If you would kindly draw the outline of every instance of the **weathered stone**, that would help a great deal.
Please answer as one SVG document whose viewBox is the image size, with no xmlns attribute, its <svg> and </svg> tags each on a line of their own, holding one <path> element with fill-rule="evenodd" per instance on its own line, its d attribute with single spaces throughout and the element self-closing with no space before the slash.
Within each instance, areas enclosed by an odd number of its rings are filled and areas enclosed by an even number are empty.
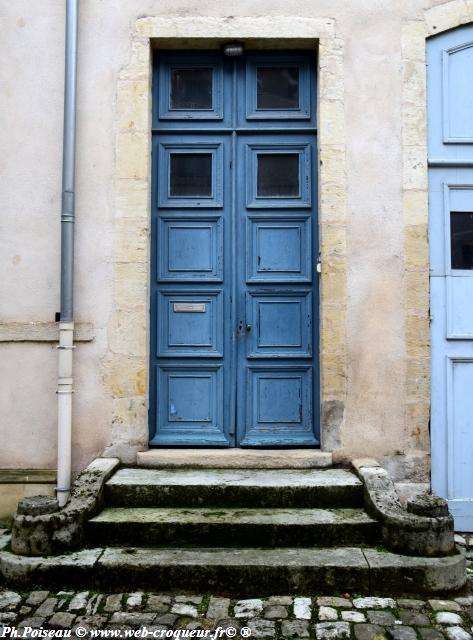
<svg viewBox="0 0 473 640">
<path fill-rule="evenodd" d="M 157 624 L 159 625 L 152 625 L 148 627 L 146 627 L 148 632 L 151 634 L 154 634 L 154 632 L 163 632 L 167 630 L 168 628 L 167 626 Z M 160 637 L 157 633 L 155 637 Z M 164 635 L 161 637 L 165 637 Z"/>
<path fill-rule="evenodd" d="M 310 620 L 312 615 L 311 599 L 306 597 L 295 597 L 294 600 L 293 607 L 294 615 L 296 619 Z"/>
<path fill-rule="evenodd" d="M 417 635 L 415 631 L 412 627 L 406 626 L 396 626 L 389 629 L 390 636 L 395 640 L 417 640 Z"/>
<path fill-rule="evenodd" d="M 141 607 L 143 599 L 143 593 L 141 592 L 134 592 L 136 593 L 131 593 L 128 597 L 126 601 L 126 605 L 128 609 L 135 609 Z"/>
<path fill-rule="evenodd" d="M 89 616 L 78 616 L 75 621 L 74 626 L 75 630 L 79 625 L 89 630 L 94 629 L 102 628 L 106 625 L 107 617 L 103 615 L 99 615 Z"/>
<path fill-rule="evenodd" d="M 352 603 L 348 599 L 339 597 L 325 597 L 317 597 L 317 604 L 320 606 L 324 606 L 342 608 L 352 608 Z"/>
<path fill-rule="evenodd" d="M 436 613 L 435 618 L 437 624 L 454 625 L 461 625 L 463 622 L 462 618 L 456 613 L 449 611 L 442 611 Z"/>
<path fill-rule="evenodd" d="M 171 612 L 182 616 L 197 617 L 198 615 L 198 611 L 196 607 L 191 605 L 180 603 L 176 603 L 171 607 Z"/>
<path fill-rule="evenodd" d="M 264 609 L 264 617 L 271 619 L 280 619 L 287 618 L 288 615 L 286 607 L 279 605 L 270 605 Z"/>
<path fill-rule="evenodd" d="M 28 556 L 47 556 L 77 548 L 82 544 L 85 525 L 91 514 L 100 509 L 104 499 L 104 484 L 119 464 L 119 460 L 110 458 L 100 458 L 95 460 L 85 469 L 80 473 L 73 486 L 70 499 L 66 506 L 59 511 L 35 516 L 17 514 L 14 520 L 11 544 L 13 553 Z"/>
<path fill-rule="evenodd" d="M 32 607 L 28 606 L 22 606 L 21 608 L 20 606 L 19 612 L 18 612 L 20 616 L 24 616 L 30 614 L 32 610 Z"/>
<path fill-rule="evenodd" d="M 454 626 L 446 628 L 445 632 L 449 640 L 472 640 L 472 635 L 466 631 L 461 627 L 457 626 Z"/>
<path fill-rule="evenodd" d="M 425 606 L 425 602 L 423 600 L 409 599 L 405 598 L 403 599 L 398 599 L 397 602 L 398 606 L 402 608 L 419 610 L 423 608 Z"/>
<path fill-rule="evenodd" d="M 359 611 L 345 610 L 341 611 L 341 616 L 342 620 L 349 622 L 357 623 L 361 623 L 366 622 L 366 615 Z"/>
<path fill-rule="evenodd" d="M 429 618 L 425 615 L 415 610 L 400 610 L 398 616 L 401 621 L 406 625 L 423 626 L 428 626 L 430 623 Z"/>
<path fill-rule="evenodd" d="M 16 617 L 16 616 L 15 612 L 0 612 L 0 623 L 11 623 L 15 621 Z"/>
<path fill-rule="evenodd" d="M 385 626 L 392 625 L 395 623 L 395 617 L 391 612 L 387 611 L 379 610 L 373 611 L 367 611 L 367 616 L 370 623 L 373 624 Z"/>
<path fill-rule="evenodd" d="M 407 501 L 407 511 L 418 516 L 434 518 L 448 516 L 448 502 L 443 498 L 432 495 L 418 495 Z"/>
<path fill-rule="evenodd" d="M 249 621 L 247 626 L 251 631 L 251 637 L 260 638 L 271 638 L 275 637 L 275 624 L 273 621 L 260 618 L 256 618 Z"/>
<path fill-rule="evenodd" d="M 111 616 L 110 622 L 116 624 L 120 624 L 133 626 L 140 625 L 148 625 L 155 621 L 155 617 L 156 617 L 154 613 L 132 612 L 116 612 Z"/>
<path fill-rule="evenodd" d="M 444 557 L 423 557 L 397 554 L 368 548 L 363 551 L 370 570 L 372 584 L 376 584 L 377 589 L 385 593 L 432 591 L 452 591 L 460 588 L 465 583 L 465 564 L 464 553 L 460 552 Z"/>
<path fill-rule="evenodd" d="M 71 627 L 76 616 L 73 614 L 65 612 L 57 612 L 49 619 L 48 623 L 51 627 L 56 628 L 64 628 L 66 629 Z"/>
<path fill-rule="evenodd" d="M 6 591 L 4 592 L 0 592 L 0 611 L 13 609 L 17 607 L 21 602 L 21 597 L 19 594 L 12 591 Z"/>
<path fill-rule="evenodd" d="M 38 590 L 40 591 L 34 591 L 30 593 L 26 601 L 26 604 L 34 606 L 36 606 L 40 604 L 48 597 L 49 593 L 49 591 L 44 591 Z"/>
<path fill-rule="evenodd" d="M 354 627 L 355 636 L 357 640 L 387 640 L 387 635 L 386 630 L 379 626 L 370 624 L 356 624 Z"/>
<path fill-rule="evenodd" d="M 104 611 L 111 613 L 119 612 L 121 609 L 123 594 L 119 594 L 113 594 L 107 597 L 106 602 L 104 607 Z"/>
<path fill-rule="evenodd" d="M 163 614 L 167 612 L 170 608 L 171 598 L 167 596 L 161 595 L 149 595 L 145 608 L 146 611 L 151 611 L 157 614 Z"/>
<path fill-rule="evenodd" d="M 455 534 L 454 537 L 455 543 L 461 546 L 466 547 L 467 545 L 466 539 L 461 535 L 457 534 Z"/>
<path fill-rule="evenodd" d="M 282 623 L 282 634 L 284 638 L 308 638 L 310 634 L 309 633 L 309 622 L 302 620 L 284 620 Z"/>
<path fill-rule="evenodd" d="M 461 607 L 459 603 L 451 600 L 441 600 L 433 599 L 428 601 L 429 604 L 434 611 L 450 611 L 457 612 L 461 611 Z"/>
<path fill-rule="evenodd" d="M 52 616 L 54 612 L 58 602 L 57 598 L 47 598 L 38 608 L 35 613 L 35 617 L 47 617 Z"/>
<path fill-rule="evenodd" d="M 267 600 L 268 605 L 269 604 L 275 604 L 279 605 L 288 606 L 292 605 L 293 601 L 293 597 L 291 596 L 270 596 Z"/>
<path fill-rule="evenodd" d="M 97 612 L 99 608 L 103 598 L 103 594 L 97 594 L 93 596 L 92 596 L 88 602 L 87 605 L 86 610 L 86 614 L 91 615 L 95 615 Z"/>
<path fill-rule="evenodd" d="M 207 620 L 202 619 L 200 620 L 194 620 L 190 622 L 185 625 L 185 628 L 191 630 L 198 630 L 207 629 L 211 628 Z"/>
<path fill-rule="evenodd" d="M 45 622 L 45 617 L 37 616 L 32 617 L 23 619 L 17 625 L 19 629 L 23 629 L 27 627 L 30 627 L 35 629 L 39 628 L 43 626 Z"/>
<path fill-rule="evenodd" d="M 439 631 L 430 627 L 422 628 L 421 626 L 418 631 L 422 640 L 444 640 L 444 635 Z"/>
<path fill-rule="evenodd" d="M 396 602 L 391 598 L 369 597 L 365 597 L 361 598 L 357 598 L 353 600 L 353 605 L 358 609 L 382 609 L 395 608 Z"/>
<path fill-rule="evenodd" d="M 202 601 L 202 596 L 182 595 L 177 595 L 179 596 L 175 596 L 174 601 L 177 603 L 190 603 L 196 605 L 200 605 Z"/>
<path fill-rule="evenodd" d="M 212 619 L 217 620 L 228 617 L 229 608 L 230 604 L 230 599 L 226 598 L 220 598 L 215 596 L 211 596 L 209 602 L 206 615 L 207 617 Z"/>
<path fill-rule="evenodd" d="M 166 625 L 173 626 L 176 621 L 178 617 L 177 614 L 170 613 L 166 613 L 166 614 L 158 616 L 155 620 L 154 622 L 161 625 Z"/>
<path fill-rule="evenodd" d="M 345 638 L 350 638 L 350 626 L 348 622 L 322 622 L 314 625 L 315 630 L 316 634 L 317 640 L 331 640 Z"/>
<path fill-rule="evenodd" d="M 320 621 L 334 621 L 338 619 L 338 613 L 336 609 L 332 607 L 324 606 L 319 606 L 318 617 Z"/>
<path fill-rule="evenodd" d="M 454 601 L 460 605 L 462 606 L 466 606 L 473 605 L 473 595 L 470 596 L 460 597 L 455 598 Z"/>
<path fill-rule="evenodd" d="M 239 634 L 242 624 L 241 620 L 238 620 L 234 618 L 226 618 L 218 621 L 218 626 L 219 626 L 224 630 L 231 628 L 235 629 Z"/>
<path fill-rule="evenodd" d="M 17 515 L 33 516 L 31 517 L 54 513 L 59 510 L 59 504 L 57 499 L 52 496 L 39 496 L 24 497 L 18 504 L 17 511 Z"/>
<path fill-rule="evenodd" d="M 75 595 L 69 604 L 68 610 L 71 612 L 78 612 L 85 611 L 87 607 L 88 597 L 89 599 L 89 594 L 88 590 L 83 592 L 80 592 Z"/>
<path fill-rule="evenodd" d="M 434 517 L 422 516 L 407 512 L 403 509 L 393 483 L 386 470 L 381 467 L 369 467 L 357 465 L 356 468 L 359 476 L 363 479 L 368 510 L 382 522 L 382 537 L 384 545 L 391 550 L 416 556 L 436 557 L 451 555 L 455 548 L 453 534 L 453 518 L 449 515 Z M 419 496 L 413 502 L 421 508 L 421 502 L 416 503 L 431 497 Z M 419 327 L 411 330 L 418 342 Z M 456 584 L 449 587 L 445 586 L 446 590 L 461 587 L 457 579 Z M 426 500 L 432 508 L 432 500 Z M 421 233 L 425 233 L 424 226 Z"/>
<path fill-rule="evenodd" d="M 236 603 L 234 609 L 234 614 L 236 618 L 250 618 L 258 616 L 263 610 L 263 603 L 261 599 L 248 599 L 246 600 L 241 600 Z"/>
</svg>

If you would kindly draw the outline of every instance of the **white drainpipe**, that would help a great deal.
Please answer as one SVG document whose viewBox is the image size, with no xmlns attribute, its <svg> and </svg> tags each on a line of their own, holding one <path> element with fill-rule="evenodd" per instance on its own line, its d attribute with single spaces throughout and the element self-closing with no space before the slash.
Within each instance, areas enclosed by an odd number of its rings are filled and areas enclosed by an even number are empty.
<svg viewBox="0 0 473 640">
<path fill-rule="evenodd" d="M 58 413 L 57 496 L 60 508 L 68 502 L 71 486 L 71 445 L 72 423 L 73 364 L 74 336 L 73 300 L 74 234 L 75 210 L 75 159 L 77 48 L 78 0 L 66 0 L 66 34 L 63 148 L 61 225 L 61 302 L 59 328 L 58 367 Z"/>
</svg>

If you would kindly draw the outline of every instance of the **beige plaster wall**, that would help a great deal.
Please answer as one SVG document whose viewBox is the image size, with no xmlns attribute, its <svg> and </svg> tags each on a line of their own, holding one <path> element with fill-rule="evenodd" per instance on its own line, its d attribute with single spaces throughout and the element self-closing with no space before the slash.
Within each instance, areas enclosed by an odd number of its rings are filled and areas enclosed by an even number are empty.
<svg viewBox="0 0 473 640">
<path fill-rule="evenodd" d="M 422 183 L 406 205 L 406 154 L 410 135 L 403 133 L 403 93 L 406 82 L 406 59 L 424 46 L 426 9 L 443 3 L 432 0 L 318 0 L 225 1 L 219 0 L 80 0 L 77 176 L 76 319 L 94 324 L 94 341 L 77 345 L 75 356 L 74 437 L 73 463 L 76 471 L 107 446 L 109 452 L 120 450 L 131 440 L 138 449 L 146 435 L 146 371 L 141 364 L 146 358 L 146 320 L 139 309 L 146 305 L 147 223 L 134 213 L 146 206 L 148 190 L 119 171 L 116 154 L 121 132 L 130 125 L 130 139 L 134 141 L 133 115 L 147 104 L 147 83 L 120 94 L 120 100 L 129 100 L 130 111 L 117 120 L 117 87 L 135 54 L 137 19 L 160 16 L 169 21 L 201 16 L 200 33 L 205 33 L 205 17 L 227 18 L 230 38 L 233 19 L 259 17 L 268 24 L 278 16 L 290 26 L 295 19 L 318 18 L 326 20 L 332 55 L 323 59 L 326 95 L 345 134 L 338 149 L 336 131 L 329 131 L 330 111 L 320 111 L 320 137 L 332 142 L 335 183 L 324 190 L 322 238 L 332 236 L 332 262 L 323 272 L 322 287 L 331 296 L 336 285 L 341 287 L 340 324 L 336 326 L 337 312 L 326 321 L 323 348 L 335 352 L 334 363 L 327 361 L 324 384 L 333 384 L 333 396 L 327 391 L 324 412 L 326 447 L 335 449 L 339 458 L 362 455 L 426 454 L 428 449 L 425 383 L 418 395 L 415 390 L 419 380 L 428 380 L 428 337 L 425 332 L 425 195 Z M 0 0 L 0 125 L 2 132 L 0 171 L 0 322 L 48 322 L 58 309 L 59 225 L 60 204 L 64 23 L 64 0 Z M 55 387 L 56 350 L 49 343 L 0 343 L 0 467 L 46 467 L 55 465 Z M 423 302 L 420 306 L 420 326 L 406 316 L 410 293 L 416 285 Z M 423 211 L 421 226 L 406 235 L 405 212 L 409 206 Z M 406 338 L 424 341 L 422 356 L 408 360 Z M 137 172 L 146 178 L 150 159 L 138 144 Z M 423 262 L 406 274 L 406 247 L 408 255 L 424 254 Z M 455 0 L 459 23 L 469 18 L 469 3 Z M 337 157 L 339 163 L 345 201 L 337 200 Z M 334 279 L 337 251 L 343 264 L 343 282 Z M 121 296 L 128 301 L 126 314 L 115 306 Z M 412 416 L 416 416 L 419 437 L 413 437 Z M 137 359 L 128 358 L 130 336 Z M 414 52 L 403 55 L 402 36 L 406 50 L 415 41 Z M 420 232 L 420 245 L 408 239 Z M 417 411 L 421 403 L 424 409 L 419 419 Z M 406 387 L 406 371 L 412 378 Z"/>
</svg>

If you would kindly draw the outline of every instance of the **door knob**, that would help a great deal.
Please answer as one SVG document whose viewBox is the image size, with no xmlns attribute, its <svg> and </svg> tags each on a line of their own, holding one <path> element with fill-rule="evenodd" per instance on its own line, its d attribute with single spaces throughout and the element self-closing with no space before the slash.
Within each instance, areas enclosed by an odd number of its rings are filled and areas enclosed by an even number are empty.
<svg viewBox="0 0 473 640">
<path fill-rule="evenodd" d="M 246 332 L 250 332 L 252 329 L 252 325 L 247 323 L 245 326 Z"/>
</svg>

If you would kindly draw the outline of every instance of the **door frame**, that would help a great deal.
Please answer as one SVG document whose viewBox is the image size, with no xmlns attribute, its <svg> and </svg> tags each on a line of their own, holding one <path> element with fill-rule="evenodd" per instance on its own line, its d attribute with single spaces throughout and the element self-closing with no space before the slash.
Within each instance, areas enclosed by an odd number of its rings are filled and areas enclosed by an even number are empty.
<svg viewBox="0 0 473 640">
<path fill-rule="evenodd" d="M 318 86 L 319 230 L 322 269 L 320 283 L 321 449 L 330 451 L 340 446 L 340 434 L 344 418 L 347 379 L 346 356 L 346 206 L 347 200 L 343 65 L 344 45 L 335 32 L 335 21 L 329 18 L 274 17 L 270 22 L 265 18 L 235 18 L 230 22 L 224 18 L 165 18 L 150 17 L 137 19 L 132 33 L 130 63 L 121 70 L 117 88 L 116 191 L 117 218 L 115 228 L 113 313 L 110 322 L 109 341 L 110 345 L 106 376 L 112 397 L 112 443 L 107 451 L 116 452 L 124 459 L 133 460 L 137 452 L 148 448 L 148 437 L 149 287 L 149 259 L 151 148 L 151 54 L 153 49 L 220 48 L 224 41 L 241 40 L 248 49 L 304 49 L 318 51 L 317 82 Z M 337 70 L 335 84 L 332 70 L 333 64 Z"/>
</svg>

